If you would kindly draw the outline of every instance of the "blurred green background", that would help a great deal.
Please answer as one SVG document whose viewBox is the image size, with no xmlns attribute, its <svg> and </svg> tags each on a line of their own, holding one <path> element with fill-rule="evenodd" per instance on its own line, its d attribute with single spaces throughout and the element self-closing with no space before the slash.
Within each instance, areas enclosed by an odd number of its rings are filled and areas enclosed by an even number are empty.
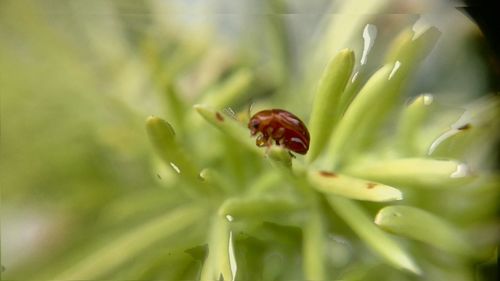
<svg viewBox="0 0 500 281">
<path fill-rule="evenodd" d="M 158 160 L 147 137 L 144 122 L 149 115 L 162 116 L 178 129 L 183 121 L 177 120 L 175 111 L 192 112 L 191 106 L 231 79 L 241 79 L 248 84 L 243 94 L 229 98 L 228 102 L 233 111 L 245 113 L 250 103 L 255 102 L 255 107 L 288 107 L 299 116 L 307 116 L 312 103 L 312 93 L 326 62 L 339 50 L 347 47 L 355 50 L 357 65 L 364 49 L 363 30 L 368 23 L 378 29 L 365 68 L 368 74 L 379 68 L 389 44 L 398 33 L 423 18 L 423 24 L 437 26 L 442 34 L 439 42 L 412 78 L 406 92 L 406 98 L 429 92 L 446 108 L 461 108 L 465 103 L 489 94 L 491 83 L 487 60 L 487 50 L 477 28 L 464 16 L 441 1 L 437 3 L 406 1 L 371 1 L 364 3 L 341 1 L 67 1 L 7 1 L 0 1 L 0 90 L 1 138 L 0 142 L 1 224 L 1 252 L 2 278 L 21 280 L 55 275 L 123 233 L 159 214 L 168 213 L 180 195 L 170 191 L 183 185 L 169 168 Z M 198 270 L 179 258 L 172 262 L 166 254 L 147 250 L 134 257 L 135 262 L 122 264 L 114 269 L 116 280 L 140 275 L 144 279 L 159 277 L 169 279 L 169 265 L 187 268 L 177 278 L 193 278 Z M 202 164 L 217 166 L 227 155 L 218 156 L 230 142 L 222 141 L 217 132 L 186 112 L 197 126 L 178 132 L 180 137 L 195 131 L 199 137 L 182 139 Z M 498 182 L 491 187 L 493 201 L 485 204 L 485 243 L 491 246 L 498 242 L 498 200 Z M 482 273 L 458 270 L 453 272 L 454 280 L 473 280 Z M 491 169 L 494 158 L 475 160 L 478 168 Z M 458 109 L 443 117 L 442 124 L 454 122 Z M 180 93 L 183 100 L 178 104 L 172 103 L 172 92 Z M 173 244 L 182 245 L 198 238 L 177 239 Z M 292 231 L 290 242 L 283 242 L 285 248 L 296 240 Z M 252 245 L 261 245 L 250 241 L 244 251 L 252 251 Z M 442 257 L 438 263 L 455 262 Z M 135 265 L 143 275 L 132 273 Z M 269 271 L 267 276 L 281 276 Z"/>
</svg>

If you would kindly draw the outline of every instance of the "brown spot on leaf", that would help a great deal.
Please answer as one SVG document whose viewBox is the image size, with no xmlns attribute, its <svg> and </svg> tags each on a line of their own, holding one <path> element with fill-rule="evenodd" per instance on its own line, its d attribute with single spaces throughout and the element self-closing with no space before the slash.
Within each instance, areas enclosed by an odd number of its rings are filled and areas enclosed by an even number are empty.
<svg viewBox="0 0 500 281">
<path fill-rule="evenodd" d="M 377 184 L 375 183 L 367 183 L 367 188 L 370 189 L 374 188 Z"/>
<path fill-rule="evenodd" d="M 337 177 L 337 175 L 335 173 L 327 171 L 321 171 L 319 172 L 321 176 L 330 177 Z"/>
<path fill-rule="evenodd" d="M 471 126 L 468 122 L 467 124 L 465 124 L 457 128 L 460 132 L 461 131 L 466 130 L 471 128 Z"/>
<path fill-rule="evenodd" d="M 225 121 L 224 120 L 224 117 L 218 112 L 216 112 L 216 119 L 221 122 Z"/>
</svg>

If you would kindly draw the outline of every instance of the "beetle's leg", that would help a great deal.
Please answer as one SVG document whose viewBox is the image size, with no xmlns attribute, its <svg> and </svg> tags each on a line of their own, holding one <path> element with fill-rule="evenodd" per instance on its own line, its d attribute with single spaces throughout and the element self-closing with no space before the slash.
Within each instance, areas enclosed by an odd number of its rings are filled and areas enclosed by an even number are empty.
<svg viewBox="0 0 500 281">
<path fill-rule="evenodd" d="M 275 141 L 276 145 L 283 145 L 284 136 L 285 132 L 285 128 L 281 127 L 278 130 L 274 131 L 274 132 L 273 136 L 272 136 Z"/>
<path fill-rule="evenodd" d="M 270 126 L 268 126 L 265 131 L 264 135 L 267 136 L 267 141 L 266 146 L 270 147 L 273 143 L 274 135 L 273 137 L 274 128 Z"/>
<path fill-rule="evenodd" d="M 281 127 L 275 131 L 274 132 L 273 137 L 274 139 L 279 140 L 283 138 L 285 133 L 285 128 Z"/>
<path fill-rule="evenodd" d="M 269 138 L 264 136 L 264 135 L 261 134 L 257 136 L 256 140 L 256 144 L 259 148 L 260 147 L 266 146 L 266 145 L 268 142 Z"/>
<path fill-rule="evenodd" d="M 268 148 L 272 146 L 273 142 L 273 138 L 271 136 L 267 138 L 267 142 L 266 145 Z"/>
<path fill-rule="evenodd" d="M 270 126 L 269 125 L 266 129 L 266 135 L 271 136 L 269 137 L 273 138 L 273 134 L 274 128 Z"/>
<path fill-rule="evenodd" d="M 283 137 L 279 139 L 276 139 L 276 145 L 279 145 L 283 147 L 284 148 L 286 148 L 285 144 L 284 146 L 285 140 L 285 138 Z M 289 149 L 288 152 L 291 157 L 292 158 L 296 158 L 296 156 L 294 154 L 293 155 Z"/>
<path fill-rule="evenodd" d="M 276 144 L 284 147 L 285 139 L 283 136 L 282 138 L 276 139 Z"/>
<path fill-rule="evenodd" d="M 266 155 L 268 155 L 271 148 L 273 144 L 273 141 L 278 141 L 276 140 L 275 140 L 271 137 L 269 137 L 266 145 Z"/>
</svg>

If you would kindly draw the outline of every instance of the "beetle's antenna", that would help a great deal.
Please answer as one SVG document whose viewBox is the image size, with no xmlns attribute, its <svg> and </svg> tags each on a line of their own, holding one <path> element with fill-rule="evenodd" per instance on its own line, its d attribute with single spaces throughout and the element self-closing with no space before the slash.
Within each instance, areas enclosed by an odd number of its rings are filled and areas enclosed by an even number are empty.
<svg viewBox="0 0 500 281">
<path fill-rule="evenodd" d="M 254 102 L 251 97 L 249 100 L 248 113 L 247 111 L 248 118 L 250 121 L 252 109 L 255 102 Z"/>
<path fill-rule="evenodd" d="M 223 112 L 228 116 L 236 120 L 237 120 L 236 114 L 232 108 L 231 107 L 227 107 L 223 109 Z"/>
</svg>

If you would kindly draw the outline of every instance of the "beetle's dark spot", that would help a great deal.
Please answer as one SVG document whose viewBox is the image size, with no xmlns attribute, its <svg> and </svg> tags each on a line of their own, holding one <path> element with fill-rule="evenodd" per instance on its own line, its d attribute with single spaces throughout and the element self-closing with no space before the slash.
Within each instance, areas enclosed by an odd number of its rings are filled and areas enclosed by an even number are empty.
<svg viewBox="0 0 500 281">
<path fill-rule="evenodd" d="M 321 176 L 330 177 L 337 177 L 337 174 L 333 173 L 334 172 L 325 171 L 321 171 L 319 172 Z"/>
<path fill-rule="evenodd" d="M 221 122 L 225 121 L 224 120 L 224 117 L 218 112 L 216 112 L 216 119 Z"/>
<path fill-rule="evenodd" d="M 461 126 L 457 128 L 459 131 L 467 130 L 470 129 L 471 125 L 468 123 L 466 124 Z"/>
<path fill-rule="evenodd" d="M 367 183 L 367 188 L 370 189 L 374 188 L 377 184 L 375 183 Z"/>
</svg>

